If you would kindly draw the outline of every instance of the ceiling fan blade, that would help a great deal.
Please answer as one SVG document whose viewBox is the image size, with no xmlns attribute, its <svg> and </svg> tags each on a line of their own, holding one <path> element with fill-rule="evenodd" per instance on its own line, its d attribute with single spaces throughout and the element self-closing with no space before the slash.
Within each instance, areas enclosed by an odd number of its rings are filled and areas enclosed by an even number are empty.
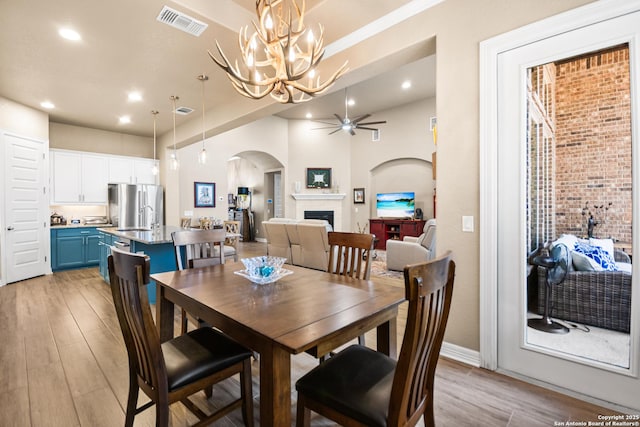
<svg viewBox="0 0 640 427">
<path fill-rule="evenodd" d="M 312 122 L 317 123 L 329 125 L 336 126 L 338 126 L 342 123 L 338 124 L 329 122 L 318 120 L 311 120 Z"/>
<path fill-rule="evenodd" d="M 339 120 L 341 124 L 345 122 L 344 121 L 338 114 L 334 114 L 335 117 Z"/>
<path fill-rule="evenodd" d="M 339 127 L 337 129 L 329 133 L 328 135 L 331 135 L 341 130 L 343 128 Z"/>
<path fill-rule="evenodd" d="M 321 127 L 312 128 L 311 130 L 316 130 L 331 129 L 335 129 L 337 127 L 338 129 L 342 128 L 340 126 L 332 125 L 331 126 L 327 126 Z"/>
<path fill-rule="evenodd" d="M 354 128 L 352 126 L 349 131 L 352 136 L 356 135 L 355 134 Z"/>
<path fill-rule="evenodd" d="M 375 121 L 373 122 L 369 122 L 359 123 L 359 125 L 367 125 L 380 124 L 384 124 L 388 122 L 384 121 Z"/>
<path fill-rule="evenodd" d="M 364 119 L 365 119 L 371 116 L 371 114 L 365 114 L 353 120 L 352 123 L 357 123 Z"/>
<path fill-rule="evenodd" d="M 358 126 L 357 129 L 360 130 L 364 130 L 377 131 L 380 129 L 366 127 Z"/>
</svg>

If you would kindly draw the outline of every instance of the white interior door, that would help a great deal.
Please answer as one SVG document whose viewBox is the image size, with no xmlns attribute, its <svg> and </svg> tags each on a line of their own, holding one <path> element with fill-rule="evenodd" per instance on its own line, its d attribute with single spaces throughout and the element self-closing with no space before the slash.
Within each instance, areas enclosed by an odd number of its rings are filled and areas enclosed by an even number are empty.
<svg viewBox="0 0 640 427">
<path fill-rule="evenodd" d="M 640 169 L 638 132 L 640 123 L 639 111 L 638 60 L 640 56 L 640 11 L 587 26 L 498 54 L 498 155 L 497 253 L 498 337 L 498 368 L 542 381 L 546 383 L 640 411 L 639 348 L 640 326 L 638 312 L 640 271 L 636 257 L 633 264 L 632 311 L 630 342 L 630 366 L 625 368 L 589 363 L 550 351 L 542 351 L 529 343 L 527 339 L 526 280 L 528 243 L 525 238 L 527 223 L 527 196 L 526 192 L 527 152 L 526 148 L 527 128 L 527 70 L 531 67 L 626 43 L 629 47 L 631 86 L 631 114 L 633 166 L 633 200 L 637 200 L 640 188 L 638 173 Z M 636 201 L 633 213 L 633 246 L 638 248 L 640 234 L 639 209 Z"/>
<path fill-rule="evenodd" d="M 44 173 L 44 162 L 45 152 L 43 143 L 11 135 L 6 133 L 4 137 L 5 185 L 4 199 L 5 213 L 5 236 L 4 265 L 6 269 L 6 282 L 10 283 L 45 274 L 47 270 L 46 255 L 47 242 L 45 238 L 47 230 L 47 212 L 43 209 L 45 196 Z"/>
</svg>

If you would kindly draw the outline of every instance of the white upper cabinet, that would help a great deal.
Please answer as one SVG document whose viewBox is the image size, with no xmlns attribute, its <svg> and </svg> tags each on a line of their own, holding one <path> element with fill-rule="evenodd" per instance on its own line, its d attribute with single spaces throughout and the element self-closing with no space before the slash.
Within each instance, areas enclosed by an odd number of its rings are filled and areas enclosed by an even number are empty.
<svg viewBox="0 0 640 427">
<path fill-rule="evenodd" d="M 136 179 L 135 184 L 158 184 L 158 175 L 153 175 L 153 167 L 155 162 L 153 159 L 141 158 L 135 158 L 134 161 L 134 176 Z"/>
<path fill-rule="evenodd" d="M 103 156 L 84 153 L 52 150 L 52 204 L 107 204 L 107 191 L 108 169 L 107 163 Z"/>
<path fill-rule="evenodd" d="M 107 204 L 107 183 L 157 184 L 159 178 L 152 173 L 154 159 L 107 155 L 103 154 L 51 149 L 51 165 L 52 205 L 61 204 L 77 204 L 98 205 Z"/>
<path fill-rule="evenodd" d="M 109 169 L 109 183 L 125 183 L 129 184 L 133 183 L 132 179 L 133 169 L 133 159 L 126 157 L 111 157 L 108 159 Z"/>
<path fill-rule="evenodd" d="M 154 163 L 153 159 L 129 157 L 109 157 L 109 183 L 149 184 L 157 184 L 157 176 L 152 174 L 152 168 Z"/>
</svg>

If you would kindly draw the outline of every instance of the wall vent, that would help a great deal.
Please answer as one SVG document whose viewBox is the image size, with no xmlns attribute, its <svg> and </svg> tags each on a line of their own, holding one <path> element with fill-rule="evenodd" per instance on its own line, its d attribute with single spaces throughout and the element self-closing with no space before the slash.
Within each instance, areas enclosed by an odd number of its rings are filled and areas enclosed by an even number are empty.
<svg viewBox="0 0 640 427">
<path fill-rule="evenodd" d="M 187 115 L 193 112 L 194 110 L 194 109 L 187 107 L 182 106 L 176 108 L 176 114 L 185 115 Z"/>
<path fill-rule="evenodd" d="M 374 131 L 373 129 L 371 133 L 372 137 L 372 141 L 375 142 L 379 142 L 380 140 L 380 131 L 379 129 L 375 129 Z"/>
<path fill-rule="evenodd" d="M 183 13 L 170 8 L 165 5 L 156 19 L 161 22 L 183 31 L 196 36 L 200 36 L 205 31 L 208 26 L 209 25 L 197 20 Z"/>
</svg>

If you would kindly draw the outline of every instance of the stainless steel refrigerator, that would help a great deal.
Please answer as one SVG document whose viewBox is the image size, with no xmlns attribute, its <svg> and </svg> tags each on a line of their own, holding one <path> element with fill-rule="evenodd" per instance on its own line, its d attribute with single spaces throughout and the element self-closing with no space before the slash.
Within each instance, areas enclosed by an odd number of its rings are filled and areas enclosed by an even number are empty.
<svg viewBox="0 0 640 427">
<path fill-rule="evenodd" d="M 112 184 L 108 184 L 108 211 L 109 219 L 112 224 L 120 229 L 151 229 L 153 225 L 164 225 L 163 206 L 163 187 L 156 185 Z"/>
</svg>

